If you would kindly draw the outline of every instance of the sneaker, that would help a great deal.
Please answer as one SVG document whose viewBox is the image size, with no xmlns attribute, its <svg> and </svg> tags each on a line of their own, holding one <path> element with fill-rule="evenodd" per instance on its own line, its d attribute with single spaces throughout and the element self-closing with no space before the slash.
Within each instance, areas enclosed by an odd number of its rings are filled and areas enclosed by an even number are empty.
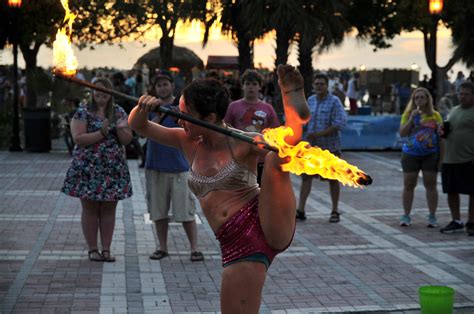
<svg viewBox="0 0 474 314">
<path fill-rule="evenodd" d="M 464 225 L 461 221 L 461 223 L 459 223 L 455 221 L 451 221 L 447 226 L 441 229 L 440 230 L 441 233 L 452 233 L 456 232 L 463 231 L 464 227 Z"/>
<path fill-rule="evenodd" d="M 433 228 L 438 227 L 438 224 L 436 216 L 432 214 L 431 213 L 428 217 L 428 223 L 427 227 L 429 228 Z"/>
<path fill-rule="evenodd" d="M 470 222 L 467 222 L 465 225 L 466 231 L 470 236 L 474 236 L 474 223 Z"/>
<path fill-rule="evenodd" d="M 400 226 L 405 227 L 410 226 L 411 224 L 411 219 L 409 215 L 402 215 L 400 218 Z"/>
</svg>

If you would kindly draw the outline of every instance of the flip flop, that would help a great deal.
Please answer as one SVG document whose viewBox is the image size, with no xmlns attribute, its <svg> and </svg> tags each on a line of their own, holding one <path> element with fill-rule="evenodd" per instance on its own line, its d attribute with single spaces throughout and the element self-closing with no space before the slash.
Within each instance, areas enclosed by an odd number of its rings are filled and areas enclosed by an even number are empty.
<svg viewBox="0 0 474 314">
<path fill-rule="evenodd" d="M 99 262 L 103 262 L 105 260 L 102 254 L 96 249 L 94 250 L 92 250 L 88 251 L 88 259 L 91 261 Z"/>
<path fill-rule="evenodd" d="M 170 255 L 166 252 L 161 250 L 157 250 L 151 254 L 149 258 L 153 260 L 160 260 Z"/>
<path fill-rule="evenodd" d="M 203 261 L 204 259 L 203 253 L 202 252 L 194 251 L 196 252 L 192 252 L 191 255 L 190 259 L 192 262 L 199 261 Z"/>
</svg>

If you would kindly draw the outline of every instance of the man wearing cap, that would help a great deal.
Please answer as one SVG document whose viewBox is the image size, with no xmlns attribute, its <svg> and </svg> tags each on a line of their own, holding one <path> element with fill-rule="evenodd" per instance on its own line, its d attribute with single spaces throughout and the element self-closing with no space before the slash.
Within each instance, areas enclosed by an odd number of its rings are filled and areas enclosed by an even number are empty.
<svg viewBox="0 0 474 314">
<path fill-rule="evenodd" d="M 162 145 L 148 139 L 145 168 L 146 186 L 146 197 L 148 210 L 150 214 L 150 220 L 154 221 L 159 242 L 159 248 L 150 255 L 150 259 L 159 260 L 168 256 L 167 236 L 169 223 L 168 214 L 171 207 L 173 220 L 182 223 L 190 244 L 191 254 L 191 261 L 202 261 L 204 258 L 202 253 L 197 250 L 197 229 L 195 219 L 196 202 L 186 183 L 188 175 L 189 166 L 183 154 L 177 149 Z M 173 96 L 174 86 L 174 79 L 169 71 L 159 70 L 156 74 L 150 94 L 160 99 L 165 107 L 172 109 L 178 107 L 177 98 Z M 168 127 L 180 127 L 175 118 L 158 113 L 149 115 L 149 119 Z"/>
</svg>

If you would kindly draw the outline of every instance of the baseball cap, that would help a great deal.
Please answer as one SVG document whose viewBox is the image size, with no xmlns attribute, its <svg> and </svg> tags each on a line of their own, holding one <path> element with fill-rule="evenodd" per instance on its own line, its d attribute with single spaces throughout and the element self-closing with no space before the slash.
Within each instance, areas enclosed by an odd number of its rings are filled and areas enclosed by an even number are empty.
<svg viewBox="0 0 474 314">
<path fill-rule="evenodd" d="M 174 81 L 173 77 L 171 73 L 172 72 L 170 72 L 166 70 L 160 70 L 162 69 L 158 70 L 157 69 L 154 80 L 156 82 L 161 79 L 165 79 L 171 82 L 172 84 Z"/>
</svg>

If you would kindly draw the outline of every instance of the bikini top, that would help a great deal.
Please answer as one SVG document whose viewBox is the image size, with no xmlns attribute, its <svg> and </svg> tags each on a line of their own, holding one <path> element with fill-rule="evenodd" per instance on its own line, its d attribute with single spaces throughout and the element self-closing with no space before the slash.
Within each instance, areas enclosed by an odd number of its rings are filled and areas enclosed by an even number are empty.
<svg viewBox="0 0 474 314">
<path fill-rule="evenodd" d="M 231 161 L 226 166 L 221 169 L 213 176 L 204 176 L 193 172 L 192 168 L 193 162 L 197 154 L 199 146 L 196 147 L 196 151 L 190 165 L 190 174 L 188 180 L 188 185 L 191 191 L 199 198 L 206 196 L 210 192 L 216 190 L 229 190 L 246 189 L 253 190 L 258 188 L 257 177 L 253 171 L 239 165 L 234 156 L 228 138 L 227 141 L 232 157 Z"/>
</svg>

